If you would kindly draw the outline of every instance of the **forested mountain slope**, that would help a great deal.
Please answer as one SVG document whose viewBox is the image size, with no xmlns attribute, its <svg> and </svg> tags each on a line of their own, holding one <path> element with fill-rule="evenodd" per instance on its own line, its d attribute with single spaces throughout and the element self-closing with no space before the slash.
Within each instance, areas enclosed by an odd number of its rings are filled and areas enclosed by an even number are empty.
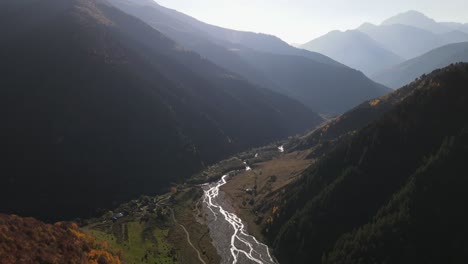
<svg viewBox="0 0 468 264">
<path fill-rule="evenodd" d="M 302 178 L 284 189 L 285 195 L 277 201 L 279 208 L 266 233 L 274 243 L 275 253 L 282 263 L 317 263 L 324 262 L 359 263 L 363 258 L 378 263 L 386 263 L 401 260 L 405 263 L 411 263 L 422 249 L 434 249 L 435 245 L 427 245 L 423 236 L 417 237 L 418 230 L 428 230 L 426 224 L 405 233 L 406 223 L 419 223 L 425 214 L 435 217 L 428 223 L 435 223 L 449 214 L 454 221 L 467 217 L 462 207 L 464 196 L 460 196 L 465 186 L 457 186 L 466 182 L 465 175 L 457 169 L 466 161 L 464 141 L 468 121 L 468 64 L 457 64 L 434 72 L 409 85 L 410 93 L 385 114 L 336 146 L 333 150 L 304 172 Z M 433 253 L 449 257 L 453 249 L 458 249 L 460 253 L 453 255 L 453 264 L 466 251 L 466 241 L 458 238 L 467 236 L 466 226 L 460 226 L 460 236 L 447 236 L 447 224 L 433 224 L 431 230 L 443 246 Z M 402 199 L 408 188 L 422 188 L 424 192 L 408 197 L 422 212 L 412 207 L 402 213 L 403 221 L 396 215 L 385 218 L 391 212 L 385 207 L 389 202 L 402 210 L 406 210 L 407 203 L 392 200 Z M 390 225 L 409 240 L 397 241 L 391 232 L 384 231 Z M 431 258 L 432 253 L 420 257 L 429 263 L 440 263 L 440 258 Z M 446 160 L 441 146 L 449 148 L 454 157 Z M 406 248 L 400 257 L 400 250 L 394 250 L 394 246 Z M 374 236 L 379 236 L 378 246 L 368 242 L 377 241 Z M 370 231 L 371 227 L 381 228 L 383 234 L 376 230 Z M 444 196 L 452 187 L 454 194 Z M 434 170 L 425 171 L 428 166 L 435 166 Z M 416 187 L 410 187 L 415 178 L 417 182 Z M 445 197 L 443 201 L 436 202 L 437 197 Z M 437 170 L 438 162 L 444 163 Z M 405 254 L 413 257 L 405 260 Z M 386 222 L 378 223 L 384 217 Z M 411 247 L 418 250 L 412 253 Z M 424 191 L 438 195 L 432 196 Z M 290 256 L 296 256 L 292 262 Z"/>
<path fill-rule="evenodd" d="M 468 152 L 468 131 L 466 127 L 460 134 L 445 139 L 436 153 L 428 157 L 398 192 L 394 194 L 388 203 L 383 205 L 369 223 L 341 237 L 333 249 L 324 259 L 324 263 L 360 263 L 364 262 L 383 263 L 463 263 L 467 258 L 468 241 L 466 240 L 468 215 L 464 209 L 468 201 L 466 190 L 468 179 L 464 174 Z"/>
</svg>

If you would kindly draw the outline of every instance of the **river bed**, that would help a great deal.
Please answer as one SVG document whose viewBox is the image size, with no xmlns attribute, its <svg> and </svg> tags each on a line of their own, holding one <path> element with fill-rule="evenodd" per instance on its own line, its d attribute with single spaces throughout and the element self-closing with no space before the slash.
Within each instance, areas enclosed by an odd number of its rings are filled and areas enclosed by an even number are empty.
<svg viewBox="0 0 468 264">
<path fill-rule="evenodd" d="M 245 225 L 239 217 L 233 213 L 235 211 L 225 198 L 225 194 L 220 189 L 229 179 L 229 174 L 225 174 L 218 182 L 203 185 L 204 194 L 203 199 L 203 211 L 206 216 L 207 223 L 213 243 L 222 259 L 221 264 L 242 264 L 247 263 L 270 264 L 277 263 L 272 256 L 268 246 L 258 241 L 255 237 L 248 234 Z M 246 163 L 246 170 L 250 168 Z"/>
</svg>

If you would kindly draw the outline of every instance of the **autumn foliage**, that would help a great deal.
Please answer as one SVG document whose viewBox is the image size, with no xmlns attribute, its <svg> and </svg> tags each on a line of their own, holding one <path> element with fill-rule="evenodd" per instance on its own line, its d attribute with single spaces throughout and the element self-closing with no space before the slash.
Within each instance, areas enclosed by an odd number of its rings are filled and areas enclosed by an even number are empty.
<svg viewBox="0 0 468 264">
<path fill-rule="evenodd" d="M 24 218 L 14 215 L 4 215 L 0 214 L 0 263 L 4 264 L 17 263 L 47 263 L 56 264 L 68 263 L 72 264 L 76 263 L 83 264 L 120 264 L 120 258 L 108 250 L 107 244 L 98 242 L 94 238 L 79 231 L 78 226 L 73 223 L 60 222 L 53 225 L 41 222 L 32 218 Z"/>
</svg>

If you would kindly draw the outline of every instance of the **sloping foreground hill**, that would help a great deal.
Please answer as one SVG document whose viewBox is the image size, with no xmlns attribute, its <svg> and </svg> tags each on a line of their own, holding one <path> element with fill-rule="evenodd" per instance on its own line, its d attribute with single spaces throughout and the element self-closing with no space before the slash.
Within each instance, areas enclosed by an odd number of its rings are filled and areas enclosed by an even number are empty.
<svg viewBox="0 0 468 264">
<path fill-rule="evenodd" d="M 468 42 L 464 42 L 460 43 L 450 44 L 430 51 L 427 53 L 413 59 L 409 60 L 378 73 L 373 76 L 373 79 L 389 87 L 396 89 L 410 82 L 421 75 L 429 73 L 435 69 L 445 67 L 453 63 L 464 62 L 468 62 Z"/>
<path fill-rule="evenodd" d="M 465 263 L 468 258 L 467 250 L 468 244 L 466 236 L 468 232 L 467 227 L 468 215 L 465 210 L 468 199 L 466 188 L 468 184 L 468 177 L 466 177 L 466 163 L 468 155 L 468 130 L 466 129 L 459 135 L 449 137 L 444 141 L 437 153 L 429 157 L 392 198 L 388 203 L 383 205 L 369 223 L 342 236 L 331 251 L 324 259 L 324 263 L 460 263 Z"/>
<path fill-rule="evenodd" d="M 92 237 L 84 234 L 79 231 L 76 224 L 68 223 L 46 224 L 32 218 L 22 218 L 18 216 L 0 214 L 0 263 L 5 264 L 28 263 L 41 263 L 60 264 L 64 263 L 77 264 L 100 264 L 104 263 L 111 264 L 120 264 L 120 257 L 109 251 L 106 245 L 97 241 Z"/>
<path fill-rule="evenodd" d="M 370 124 L 374 121 L 380 118 L 408 96 L 412 94 L 414 87 L 412 83 L 393 92 L 378 98 L 364 102 L 358 106 L 343 114 L 325 123 L 321 126 L 313 130 L 309 133 L 301 137 L 293 138 L 286 143 L 284 147 L 288 152 L 295 151 L 301 151 L 305 150 L 310 151 L 308 158 L 319 158 L 335 148 L 339 144 L 353 136 L 356 132 Z"/>
<path fill-rule="evenodd" d="M 379 215 L 378 212 L 409 183 L 414 175 L 422 174 L 430 164 L 429 157 L 438 155 L 439 149 L 454 136 L 459 136 L 454 152 L 458 153 L 459 149 L 466 150 L 464 138 L 468 124 L 468 64 L 457 64 L 434 72 L 415 82 L 410 85 L 411 92 L 384 115 L 357 132 L 348 139 L 340 143 L 328 154 L 306 170 L 300 179 L 285 189 L 285 195 L 276 201 L 279 208 L 268 229 L 267 235 L 273 243 L 275 252 L 281 263 L 317 263 L 338 260 L 347 264 L 346 252 L 359 252 L 351 256 L 359 264 L 359 257 L 355 258 L 359 253 L 368 251 L 377 256 L 387 256 L 390 260 L 398 258 L 399 251 L 392 248 L 396 238 L 386 243 L 379 241 L 379 245 L 367 244 L 359 244 L 370 240 L 372 235 L 381 235 L 378 231 L 368 234 L 364 237 L 357 237 L 355 233 L 351 233 L 352 239 L 356 239 L 355 249 L 348 236 L 340 240 L 342 236 L 364 226 L 368 223 L 372 224 L 385 215 L 385 208 Z M 448 215 L 455 225 L 467 215 L 460 201 L 466 201 L 466 196 L 459 195 L 465 186 L 457 186 L 457 183 L 466 183 L 466 175 L 460 167 L 467 160 L 464 154 L 454 154 L 453 160 L 449 158 L 443 168 L 455 167 L 446 174 L 437 169 L 426 171 L 435 178 L 425 178 L 429 185 L 420 185 L 429 192 L 438 192 L 442 194 L 454 190 L 453 195 L 443 196 L 446 200 L 436 203 L 436 198 L 429 195 L 419 195 L 415 198 L 422 213 L 437 217 L 429 223 L 434 223 Z M 460 250 L 456 256 L 466 252 L 466 240 L 458 239 L 467 235 L 466 224 L 457 225 L 460 235 L 450 236 L 448 226 L 442 223 L 431 226 L 435 244 L 427 248 L 429 250 L 437 245 L 441 246 L 438 252 L 444 256 L 449 257 L 453 250 Z M 421 215 L 415 216 L 409 213 L 409 218 L 401 224 L 394 222 L 403 238 L 407 246 L 422 249 L 426 248 L 426 244 L 420 239 L 412 240 L 425 226 L 415 230 L 406 230 L 404 223 L 421 222 Z M 439 259 L 429 257 L 433 253 L 427 253 L 428 258 L 420 257 L 426 263 L 440 263 Z M 374 260 L 371 255 L 367 256 L 363 253 L 362 258 L 367 257 L 377 263 L 387 263 L 384 259 Z M 440 203 L 455 205 L 437 211 Z M 388 237 L 381 238 L 393 239 L 386 228 Z M 289 256 L 295 256 L 293 262 Z M 404 207 L 408 204 L 399 203 Z"/>
<path fill-rule="evenodd" d="M 321 122 L 321 118 L 297 101 L 258 87 L 202 58 L 198 54 L 186 50 L 138 19 L 128 15 L 102 1 L 84 0 L 35 0 L 17 1 L 10 0 L 0 2 L 0 35 L 5 36 L 0 43 L 0 63 L 1 79 L 0 114 L 3 124 L 0 136 L 3 157 L 1 171 L 0 211 L 51 219 L 89 216 L 95 208 L 112 206 L 143 193 L 154 193 L 191 174 L 203 166 L 255 145 L 261 145 L 305 130 Z"/>
<path fill-rule="evenodd" d="M 391 91 L 389 89 L 372 81 L 360 72 L 345 66 L 321 54 L 292 47 L 275 37 L 261 34 L 231 30 L 207 24 L 179 12 L 160 6 L 153 1 L 141 0 L 124 1 L 120 0 L 109 1 L 122 10 L 141 19 L 156 29 L 167 35 L 186 48 L 193 50 L 217 64 L 246 78 L 250 81 L 295 99 L 317 112 L 331 113 L 335 114 L 344 112 L 364 101 L 383 95 Z"/>
<path fill-rule="evenodd" d="M 418 76 L 413 82 L 400 88 L 389 94 L 365 102 L 345 113 L 325 123 L 321 126 L 302 136 L 297 138 L 293 138 L 286 143 L 285 147 L 288 151 L 303 150 L 321 150 L 330 149 L 339 142 L 345 138 L 350 136 L 379 118 L 392 109 L 396 105 L 411 95 L 416 86 L 415 85 L 424 75 Z M 312 151 L 311 155 L 318 158 L 322 152 L 318 151 Z"/>
<path fill-rule="evenodd" d="M 320 113 L 335 114 L 340 114 L 352 108 L 366 100 L 369 100 L 390 93 L 391 89 L 370 80 L 362 73 L 347 67 L 336 67 L 315 62 L 305 57 L 284 55 L 273 55 L 265 53 L 259 53 L 246 50 L 242 50 L 238 53 L 253 66 L 259 67 L 266 76 L 274 80 L 277 85 L 271 89 L 295 99 L 310 107 L 313 110 Z"/>
</svg>

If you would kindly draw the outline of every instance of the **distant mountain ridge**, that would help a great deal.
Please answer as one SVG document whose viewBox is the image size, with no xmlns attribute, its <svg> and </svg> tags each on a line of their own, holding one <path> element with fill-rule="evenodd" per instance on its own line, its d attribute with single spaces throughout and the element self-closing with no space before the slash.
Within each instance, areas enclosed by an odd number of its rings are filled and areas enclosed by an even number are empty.
<svg viewBox="0 0 468 264">
<path fill-rule="evenodd" d="M 387 49 L 391 51 L 405 59 L 410 59 L 443 45 L 459 41 L 459 38 L 453 39 L 447 39 L 451 35 L 444 35 L 436 34 L 427 30 L 408 25 L 400 24 L 391 24 L 393 25 L 369 26 L 358 29 L 383 45 Z"/>
<path fill-rule="evenodd" d="M 409 10 L 411 11 L 404 12 L 390 18 L 384 21 L 383 21 L 381 25 L 388 25 L 401 24 L 415 27 L 423 29 L 437 34 L 446 33 L 455 30 L 459 30 L 464 31 L 468 33 L 465 28 L 467 24 L 457 23 L 452 22 L 452 23 L 437 22 L 433 19 L 428 17 L 422 13 L 414 10 Z"/>
<path fill-rule="evenodd" d="M 337 31 L 333 31 L 321 37 L 302 45 L 303 48 L 321 53 L 331 57 L 353 68 L 363 71 L 366 75 L 370 75 L 374 74 L 376 70 L 382 67 L 388 67 L 403 61 L 403 58 L 388 50 L 370 37 L 358 30 L 349 30 L 344 32 Z"/>
<path fill-rule="evenodd" d="M 408 59 L 418 56 L 435 48 L 445 45 L 460 42 L 468 41 L 468 31 L 464 30 L 467 24 L 438 22 L 417 11 L 408 11 L 392 17 L 384 21 L 378 26 L 366 22 L 357 29 L 367 34 L 391 50 L 405 58 Z M 415 46 L 409 49 L 404 49 L 404 44 Z M 401 47 L 396 46 L 398 41 L 401 41 Z"/>
<path fill-rule="evenodd" d="M 384 84 L 392 88 L 396 89 L 435 69 L 445 67 L 453 63 L 464 62 L 468 62 L 468 42 L 451 44 L 440 47 L 418 57 L 404 62 L 374 75 L 372 78 L 379 82 Z"/>
<path fill-rule="evenodd" d="M 355 68 L 362 71 L 370 76 L 401 63 L 405 60 L 411 59 L 422 55 L 434 49 L 450 44 L 468 41 L 468 33 L 466 24 L 437 22 L 421 13 L 414 11 L 409 11 L 390 18 L 386 20 L 379 25 L 374 25 L 370 23 L 365 23 L 353 31 L 339 32 L 331 32 L 321 37 L 311 41 L 301 46 L 306 49 L 313 51 L 322 52 L 326 55 L 344 64 Z M 356 38 L 354 31 L 359 31 L 368 37 Z M 359 62 L 355 62 L 358 55 L 363 60 Z M 371 45 L 369 39 L 371 39 L 375 42 Z"/>
<path fill-rule="evenodd" d="M 226 69 L 242 76 L 254 83 L 291 97 L 301 102 L 316 112 L 340 113 L 357 105 L 361 102 L 388 93 L 388 89 L 370 80 L 362 74 L 343 65 L 321 54 L 295 48 L 273 36 L 232 30 L 210 25 L 197 20 L 189 16 L 148 1 L 137 1 L 109 0 L 112 4 L 124 11 L 141 19 L 156 29 L 171 37 L 184 47 L 196 51 L 209 60 Z"/>
<path fill-rule="evenodd" d="M 261 33 L 257 33 L 233 30 L 211 25 L 198 20 L 175 10 L 164 7 L 157 4 L 159 10 L 179 20 L 188 24 L 209 35 L 214 39 L 225 41 L 232 43 L 241 45 L 245 47 L 263 52 L 280 54 L 285 55 L 292 55 L 303 56 L 322 63 L 338 66 L 338 63 L 321 54 L 295 48 L 291 46 L 282 40 L 275 36 Z M 118 2 L 122 0 L 114 0 Z M 154 3 L 149 6 L 154 6 Z"/>
</svg>

